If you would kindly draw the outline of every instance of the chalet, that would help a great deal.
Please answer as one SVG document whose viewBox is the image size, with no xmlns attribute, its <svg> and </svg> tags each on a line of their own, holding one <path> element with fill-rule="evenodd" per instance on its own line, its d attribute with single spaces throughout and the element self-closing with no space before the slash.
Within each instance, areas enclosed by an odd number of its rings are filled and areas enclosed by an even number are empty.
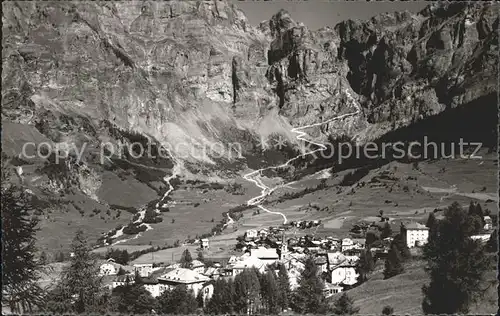
<svg viewBox="0 0 500 316">
<path fill-rule="evenodd" d="M 268 231 L 264 229 L 261 229 L 258 234 L 260 238 L 266 238 L 268 235 Z"/>
<path fill-rule="evenodd" d="M 283 265 L 284 264 L 286 269 L 289 270 L 295 268 L 301 271 L 304 267 L 304 261 L 306 256 L 304 255 L 299 254 L 295 253 L 290 253 L 285 256 L 284 256 L 281 261 Z"/>
<path fill-rule="evenodd" d="M 116 276 L 114 280 L 113 279 L 111 288 L 113 289 L 119 286 L 125 286 L 127 283 L 128 281 L 128 284 L 133 284 L 135 283 L 134 276 L 132 275 L 119 275 L 121 276 Z"/>
<path fill-rule="evenodd" d="M 99 274 L 100 276 L 111 275 L 115 275 L 118 273 L 120 265 L 116 263 L 115 262 L 113 259 L 108 259 L 108 260 L 100 265 L 99 270 Z"/>
<path fill-rule="evenodd" d="M 205 264 L 202 262 L 198 260 L 193 260 L 190 264 L 189 268 L 194 271 L 198 273 L 204 273 L 205 269 Z"/>
<path fill-rule="evenodd" d="M 214 280 L 217 280 L 221 275 L 221 269 L 217 267 L 207 267 L 203 274 L 204 275 Z"/>
<path fill-rule="evenodd" d="M 347 250 L 349 250 L 355 248 L 355 245 L 352 239 L 348 238 L 343 238 L 341 244 L 341 251 L 343 252 Z"/>
<path fill-rule="evenodd" d="M 357 248 L 353 248 L 342 252 L 344 254 L 348 256 L 360 256 L 364 249 Z"/>
<path fill-rule="evenodd" d="M 251 240 L 256 239 L 258 236 L 258 231 L 254 229 L 249 229 L 251 230 L 247 230 L 244 235 L 244 239 L 248 241 Z"/>
<path fill-rule="evenodd" d="M 334 252 L 332 253 L 328 253 L 327 255 L 328 265 L 329 269 L 340 264 L 341 263 L 346 260 L 346 259 L 345 255 L 340 252 Z"/>
<path fill-rule="evenodd" d="M 153 264 L 151 263 L 143 263 L 141 264 L 134 264 L 133 267 L 135 268 L 135 272 L 139 274 L 139 276 L 143 277 L 147 277 L 150 276 L 153 271 Z"/>
<path fill-rule="evenodd" d="M 160 289 L 160 285 L 157 278 L 155 277 L 144 277 L 146 278 L 142 278 L 143 285 L 146 290 L 150 293 L 152 297 L 157 297 L 161 295 L 164 289 L 165 288 Z"/>
<path fill-rule="evenodd" d="M 297 245 L 299 241 L 297 238 L 291 237 L 293 238 L 289 238 L 287 241 L 289 247 L 292 247 Z"/>
<path fill-rule="evenodd" d="M 359 275 L 356 270 L 356 265 L 346 259 L 345 261 L 337 265 L 330 268 L 331 272 L 331 278 L 330 283 L 337 285 L 341 284 L 346 285 L 352 285 L 356 284 L 358 279 Z"/>
<path fill-rule="evenodd" d="M 124 266 L 117 263 L 112 259 L 108 259 L 108 260 L 102 263 L 99 267 L 99 274 L 100 276 L 104 276 L 117 275 L 120 269 L 124 270 L 127 274 L 131 274 L 134 272 L 134 268 L 130 266 Z"/>
<path fill-rule="evenodd" d="M 325 282 L 323 292 L 326 298 L 330 297 L 335 294 L 342 292 L 343 288 L 341 286 L 328 283 L 329 282 Z"/>
<path fill-rule="evenodd" d="M 359 238 L 353 238 L 352 240 L 354 244 L 354 248 L 359 249 L 364 249 L 365 247 L 365 239 Z"/>
<path fill-rule="evenodd" d="M 203 249 L 209 249 L 209 240 L 206 238 L 204 238 L 200 240 L 200 248 Z"/>
</svg>

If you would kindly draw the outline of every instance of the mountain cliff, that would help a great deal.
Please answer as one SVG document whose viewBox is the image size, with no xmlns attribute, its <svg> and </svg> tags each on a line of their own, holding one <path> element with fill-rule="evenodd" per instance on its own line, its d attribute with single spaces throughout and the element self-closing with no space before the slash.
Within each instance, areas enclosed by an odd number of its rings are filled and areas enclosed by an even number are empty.
<svg viewBox="0 0 500 316">
<path fill-rule="evenodd" d="M 298 142 L 290 131 L 293 127 L 323 122 L 333 117 L 360 109 L 360 114 L 311 129 L 309 135 L 323 141 L 329 138 L 347 137 L 363 143 L 448 110 L 469 105 L 496 92 L 498 72 L 498 5 L 485 3 L 435 3 L 418 13 L 402 12 L 384 14 L 365 21 L 348 20 L 313 32 L 282 10 L 257 26 L 250 25 L 242 11 L 226 1 L 147 1 L 142 2 L 6 2 L 2 4 L 3 38 L 2 121 L 12 123 L 4 127 L 3 141 L 8 155 L 18 155 L 21 148 L 17 140 L 48 141 L 62 146 L 79 148 L 87 144 L 84 164 L 95 172 L 89 181 L 99 187 L 103 182 L 99 177 L 102 168 L 113 173 L 119 161 L 113 158 L 103 167 L 97 163 L 96 152 L 103 143 L 128 144 L 138 141 L 168 148 L 168 156 L 158 159 L 124 157 L 120 162 L 169 170 L 175 160 L 184 175 L 199 176 L 203 173 L 228 177 L 227 169 L 239 172 L 247 166 L 254 168 L 268 160 L 259 147 L 263 140 L 280 135 L 294 148 Z M 242 157 L 220 157 L 235 143 L 242 144 Z M 135 172 L 134 177 L 142 183 L 161 182 L 163 176 L 148 174 L 154 180 L 146 181 Z M 83 180 L 79 182 L 94 198 L 96 189 Z"/>
</svg>

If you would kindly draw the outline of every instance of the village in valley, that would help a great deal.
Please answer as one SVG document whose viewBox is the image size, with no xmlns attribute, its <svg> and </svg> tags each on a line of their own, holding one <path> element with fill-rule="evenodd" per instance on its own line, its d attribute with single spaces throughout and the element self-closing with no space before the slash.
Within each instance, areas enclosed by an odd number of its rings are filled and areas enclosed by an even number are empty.
<svg viewBox="0 0 500 316">
<path fill-rule="evenodd" d="M 7 1 L 3 3 L 1 202 L 2 228 L 2 314 L 95 315 L 439 315 L 498 314 L 498 231 L 499 227 L 498 160 L 498 51 L 499 7 L 495 2 L 341 1 L 308 1 L 175 0 L 169 1 Z"/>
<path fill-rule="evenodd" d="M 205 257 L 204 253 L 210 250 L 210 238 L 204 238 L 194 241 L 197 246 L 197 257 L 193 258 L 189 250 L 185 249 L 179 262 L 164 264 L 155 262 L 126 265 L 117 264 L 111 257 L 100 264 L 100 275 L 105 277 L 107 286 L 111 289 L 140 281 L 153 297 L 158 297 L 165 291 L 174 289 L 177 285 L 184 285 L 198 298 L 202 298 L 204 307 L 214 294 L 214 281 L 221 279 L 232 280 L 243 271 L 254 269 L 262 274 L 272 270 L 277 276 L 280 268 L 285 268 L 288 275 L 290 291 L 296 290 L 307 258 L 312 259 L 319 275 L 323 281 L 323 293 L 326 298 L 353 288 L 362 283 L 370 271 L 368 260 L 374 263 L 386 261 L 392 247 L 415 257 L 421 256 L 423 247 L 428 243 L 430 226 L 435 217 L 433 212 L 426 224 L 411 221 L 401 222 L 397 226 L 380 212 L 380 222 L 354 224 L 351 230 L 350 237 L 340 238 L 333 236 L 315 236 L 315 231 L 322 226 L 321 220 L 307 221 L 293 221 L 287 224 L 260 229 L 247 229 L 243 235 L 237 237 L 233 255 L 218 262 Z M 478 233 L 470 237 L 485 243 L 489 241 L 494 227 L 491 217 L 485 214 L 482 220 L 483 226 Z M 312 229 L 312 234 L 301 233 L 305 229 Z M 479 204 L 471 202 L 470 209 L 474 209 Z"/>
</svg>

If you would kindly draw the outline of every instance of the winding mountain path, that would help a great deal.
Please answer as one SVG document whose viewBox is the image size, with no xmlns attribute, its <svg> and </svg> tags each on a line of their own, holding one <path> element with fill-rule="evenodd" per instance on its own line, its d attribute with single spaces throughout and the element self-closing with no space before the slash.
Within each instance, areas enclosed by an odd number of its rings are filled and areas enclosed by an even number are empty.
<svg viewBox="0 0 500 316">
<path fill-rule="evenodd" d="M 287 222 L 287 217 L 281 212 L 275 211 L 271 211 L 262 206 L 261 204 L 265 198 L 278 188 L 287 185 L 287 184 L 275 186 L 276 187 L 271 188 L 265 185 L 260 178 L 261 172 L 265 170 L 271 170 L 285 167 L 301 157 L 325 150 L 327 147 L 323 144 L 306 139 L 307 133 L 301 130 L 313 127 L 318 126 L 359 114 L 361 110 L 356 101 L 347 90 L 345 92 L 349 99 L 355 106 L 356 110 L 353 112 L 338 116 L 322 122 L 312 124 L 294 128 L 290 131 L 297 134 L 296 139 L 313 144 L 319 147 L 318 149 L 307 152 L 290 159 L 281 165 L 263 168 L 251 172 L 243 176 L 245 180 L 252 182 L 261 189 L 261 194 L 247 201 L 247 205 L 253 205 L 268 213 L 282 216 L 286 225 Z"/>
<path fill-rule="evenodd" d="M 174 167 L 170 176 L 166 176 L 162 179 L 169 187 L 160 200 L 156 203 L 155 207 L 155 211 L 158 215 L 162 212 L 158 209 L 164 207 L 164 201 L 168 196 L 174 189 L 174 188 L 170 181 L 175 178 L 180 174 L 180 163 L 171 155 L 169 150 L 169 154 L 172 158 L 174 163 Z M 152 230 L 153 228 L 152 226 L 146 223 L 143 223 L 146 211 L 146 207 L 143 210 L 139 211 L 139 218 L 134 221 L 135 224 L 146 225 L 146 231 Z M 132 240 L 136 239 L 143 235 L 141 231 L 139 233 L 130 238 L 119 240 L 110 245 L 112 246 Z M 123 235 L 123 231 L 124 227 L 116 232 L 114 236 L 110 237 L 114 239 L 119 237 Z"/>
</svg>

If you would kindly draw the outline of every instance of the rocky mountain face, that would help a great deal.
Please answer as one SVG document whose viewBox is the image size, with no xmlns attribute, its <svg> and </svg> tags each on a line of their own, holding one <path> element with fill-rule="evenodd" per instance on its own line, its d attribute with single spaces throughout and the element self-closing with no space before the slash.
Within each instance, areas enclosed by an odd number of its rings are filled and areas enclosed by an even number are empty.
<svg viewBox="0 0 500 316">
<path fill-rule="evenodd" d="M 249 25 L 243 12 L 225 1 L 139 2 L 3 2 L 2 120 L 33 128 L 54 143 L 67 144 L 88 142 L 97 147 L 104 142 L 120 143 L 133 141 L 122 134 L 138 135 L 170 149 L 170 155 L 186 166 L 184 172 L 193 174 L 193 167 L 215 170 L 219 160 L 212 158 L 235 142 L 243 143 L 243 155 L 255 150 L 259 140 L 279 134 L 296 143 L 291 127 L 323 122 L 338 115 L 361 109 L 358 115 L 310 129 L 310 135 L 319 139 L 346 136 L 364 142 L 450 109 L 467 105 L 479 98 L 496 93 L 498 72 L 498 5 L 465 3 L 432 4 L 419 13 L 400 12 L 377 16 L 367 21 L 349 20 L 314 32 L 295 20 L 284 10 L 257 26 Z M 207 156 L 198 154 L 208 148 Z"/>
</svg>

